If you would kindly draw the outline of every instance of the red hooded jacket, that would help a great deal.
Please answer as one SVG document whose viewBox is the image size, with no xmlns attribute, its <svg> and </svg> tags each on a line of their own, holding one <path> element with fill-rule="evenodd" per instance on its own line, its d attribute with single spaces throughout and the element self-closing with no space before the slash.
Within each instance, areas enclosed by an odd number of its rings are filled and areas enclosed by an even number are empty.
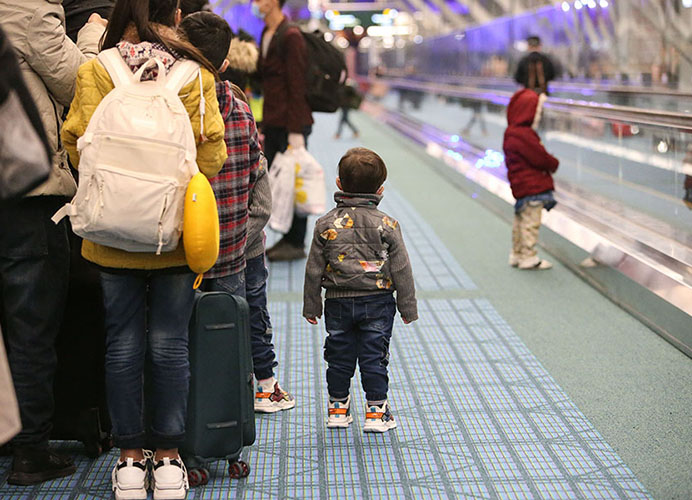
<svg viewBox="0 0 692 500">
<path fill-rule="evenodd" d="M 539 104 L 539 96 L 533 90 L 523 89 L 516 92 L 511 99 L 507 109 L 508 126 L 504 135 L 503 148 L 508 178 L 513 195 L 517 199 L 555 189 L 551 173 L 556 171 L 559 163 L 557 159 L 548 153 L 541 142 L 539 137 L 532 127 Z"/>
</svg>

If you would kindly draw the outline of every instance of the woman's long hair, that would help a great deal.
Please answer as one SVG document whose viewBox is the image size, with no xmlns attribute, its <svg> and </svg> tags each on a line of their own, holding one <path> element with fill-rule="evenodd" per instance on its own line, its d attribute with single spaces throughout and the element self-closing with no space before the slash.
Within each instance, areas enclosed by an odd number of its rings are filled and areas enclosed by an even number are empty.
<svg viewBox="0 0 692 500">
<path fill-rule="evenodd" d="M 156 42 L 161 43 L 170 50 L 188 59 L 194 60 L 211 72 L 215 77 L 219 76 L 215 67 L 202 55 L 200 51 L 186 41 L 160 33 L 156 30 L 154 24 L 170 27 L 174 27 L 176 13 L 180 0 L 117 0 L 110 17 L 103 41 L 102 50 L 114 47 L 121 41 L 128 27 L 133 24 L 141 41 Z"/>
</svg>

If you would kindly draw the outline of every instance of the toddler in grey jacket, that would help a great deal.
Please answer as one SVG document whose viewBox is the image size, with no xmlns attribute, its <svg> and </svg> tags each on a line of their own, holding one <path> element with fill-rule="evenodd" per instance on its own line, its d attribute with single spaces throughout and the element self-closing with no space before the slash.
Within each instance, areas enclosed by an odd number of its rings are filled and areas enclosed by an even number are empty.
<svg viewBox="0 0 692 500">
<path fill-rule="evenodd" d="M 325 341 L 325 359 L 328 363 L 327 376 L 329 399 L 327 428 L 347 428 L 353 420 L 350 411 L 350 384 L 358 362 L 367 402 L 364 432 L 385 432 L 397 426 L 387 401 L 389 345 L 397 306 L 405 324 L 418 319 L 413 274 L 399 223 L 378 209 L 387 172 L 384 162 L 375 152 L 364 148 L 352 148 L 340 159 L 337 184 L 340 190 L 335 195 L 336 207 L 317 221 L 306 267 L 304 290 L 303 316 L 313 325 L 322 314 L 321 287 L 326 289 L 324 308 L 327 337 Z"/>
</svg>

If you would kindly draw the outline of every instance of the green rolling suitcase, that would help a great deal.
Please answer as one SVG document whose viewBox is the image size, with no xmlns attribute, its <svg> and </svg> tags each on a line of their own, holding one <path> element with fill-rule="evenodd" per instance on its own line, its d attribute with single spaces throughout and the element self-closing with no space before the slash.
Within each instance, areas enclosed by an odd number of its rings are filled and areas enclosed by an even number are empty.
<svg viewBox="0 0 692 500">
<path fill-rule="evenodd" d="M 206 463 L 218 460 L 228 460 L 229 473 L 232 478 L 246 477 L 249 473 L 249 466 L 238 460 L 243 448 L 255 442 L 253 365 L 252 360 L 249 327 L 249 308 L 246 299 L 223 292 L 204 292 L 197 295 L 190 324 L 189 354 L 191 375 L 186 428 L 186 441 L 180 452 L 187 467 L 190 486 L 206 484 L 209 479 L 209 472 L 205 467 Z"/>
</svg>

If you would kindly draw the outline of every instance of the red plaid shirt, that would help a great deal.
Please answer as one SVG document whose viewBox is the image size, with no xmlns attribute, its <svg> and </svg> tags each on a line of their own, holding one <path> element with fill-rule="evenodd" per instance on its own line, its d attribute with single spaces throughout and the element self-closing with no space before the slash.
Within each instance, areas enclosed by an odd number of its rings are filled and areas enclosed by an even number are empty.
<svg viewBox="0 0 692 500">
<path fill-rule="evenodd" d="M 247 232 L 249 193 L 256 181 L 260 162 L 261 152 L 258 135 L 254 118 L 248 106 L 233 96 L 229 81 L 223 81 L 216 84 L 216 88 L 220 111 L 225 123 L 225 139 L 228 157 L 219 174 L 210 180 L 217 202 L 220 226 L 220 248 L 219 257 L 213 268 L 205 274 L 205 278 L 218 278 L 237 273 L 245 268 L 245 249 Z"/>
</svg>

